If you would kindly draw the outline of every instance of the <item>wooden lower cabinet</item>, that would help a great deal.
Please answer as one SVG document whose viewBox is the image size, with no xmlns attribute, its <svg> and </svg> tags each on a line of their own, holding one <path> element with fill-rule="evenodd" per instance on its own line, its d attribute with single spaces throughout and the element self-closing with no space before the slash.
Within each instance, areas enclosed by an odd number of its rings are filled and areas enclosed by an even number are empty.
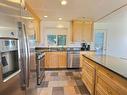
<svg viewBox="0 0 127 95">
<path fill-rule="evenodd" d="M 56 52 L 46 52 L 45 57 L 45 68 L 58 68 L 58 53 Z"/>
<path fill-rule="evenodd" d="M 95 65 L 92 64 L 94 63 L 90 63 L 92 62 L 84 59 L 86 58 L 82 58 L 82 62 L 81 60 L 82 64 L 82 79 L 87 88 L 91 95 L 94 95 L 94 91 L 95 89 L 94 90 L 95 86 L 94 88 L 95 84 Z"/>
<path fill-rule="evenodd" d="M 66 68 L 67 66 L 67 52 L 59 52 L 58 56 L 59 60 L 59 68 Z"/>
<path fill-rule="evenodd" d="M 66 52 L 46 52 L 45 57 L 45 68 L 66 68 L 66 67 L 67 61 L 66 63 L 67 57 Z"/>
<path fill-rule="evenodd" d="M 90 95 L 127 95 L 127 79 L 126 79 L 111 71 L 106 68 L 102 67 L 104 66 L 98 65 L 98 64 L 83 56 L 80 57 L 83 57 L 79 59 L 83 60 L 79 62 L 81 62 L 82 70 L 82 79 L 87 88 L 90 93 Z"/>
<path fill-rule="evenodd" d="M 100 66 L 99 65 L 96 71 L 96 88 L 95 95 L 127 95 L 127 80 L 123 78 L 108 70 Z M 99 91 L 104 93 L 101 94 L 98 94 Z"/>
</svg>

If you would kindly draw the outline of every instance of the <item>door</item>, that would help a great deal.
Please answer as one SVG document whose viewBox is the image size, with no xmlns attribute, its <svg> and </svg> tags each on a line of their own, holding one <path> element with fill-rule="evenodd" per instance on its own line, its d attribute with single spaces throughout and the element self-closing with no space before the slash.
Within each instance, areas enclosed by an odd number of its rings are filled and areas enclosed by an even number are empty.
<svg viewBox="0 0 127 95">
<path fill-rule="evenodd" d="M 107 35 L 107 30 L 103 29 L 96 29 L 94 33 L 94 46 L 97 52 L 103 54 L 101 53 L 106 54 L 106 41 L 107 37 L 106 39 Z"/>
</svg>

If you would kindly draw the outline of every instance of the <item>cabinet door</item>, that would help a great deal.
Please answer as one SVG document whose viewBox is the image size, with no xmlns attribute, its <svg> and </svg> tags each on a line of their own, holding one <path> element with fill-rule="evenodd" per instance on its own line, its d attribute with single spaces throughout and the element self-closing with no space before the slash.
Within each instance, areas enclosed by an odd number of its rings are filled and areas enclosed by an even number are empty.
<svg viewBox="0 0 127 95">
<path fill-rule="evenodd" d="M 127 80 L 123 78 L 108 70 L 106 70 L 106 69 L 99 66 L 99 68 L 97 68 L 96 75 L 96 91 L 94 92 L 98 92 L 98 89 L 100 89 L 101 93 L 102 91 L 106 93 L 106 95 L 127 95 Z"/>
<path fill-rule="evenodd" d="M 90 42 L 94 39 L 92 39 L 93 35 L 93 22 L 84 22 L 83 25 L 82 40 L 89 42 Z"/>
<path fill-rule="evenodd" d="M 72 29 L 73 33 L 72 34 L 72 38 L 73 42 L 82 41 L 82 37 L 83 27 L 83 23 L 80 21 L 73 21 L 72 25 Z"/>
<path fill-rule="evenodd" d="M 83 41 L 91 42 L 93 39 L 92 40 L 93 36 L 93 22 L 91 21 L 84 21 L 86 22 L 82 21 L 73 21 L 72 26 L 72 32 L 73 30 L 72 34 L 72 38 L 73 42 L 80 41 L 82 42 Z"/>
<path fill-rule="evenodd" d="M 46 52 L 45 59 L 45 68 L 58 68 L 58 52 Z"/>
<path fill-rule="evenodd" d="M 67 53 L 65 52 L 59 52 L 59 56 L 58 54 L 59 58 L 59 68 L 66 68 L 67 66 Z"/>
<path fill-rule="evenodd" d="M 95 81 L 95 70 L 94 66 L 90 66 L 94 63 L 91 64 L 90 62 L 92 61 L 86 60 L 84 59 L 86 58 L 82 58 L 82 79 L 84 83 L 88 89 L 91 95 L 94 95 L 94 91 Z"/>
</svg>

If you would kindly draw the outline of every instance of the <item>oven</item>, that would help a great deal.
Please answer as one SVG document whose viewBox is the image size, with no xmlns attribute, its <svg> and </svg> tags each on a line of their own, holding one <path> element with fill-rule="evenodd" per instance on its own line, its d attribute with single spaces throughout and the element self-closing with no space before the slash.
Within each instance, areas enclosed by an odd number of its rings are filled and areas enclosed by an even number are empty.
<svg viewBox="0 0 127 95">
<path fill-rule="evenodd" d="M 40 85 L 42 82 L 45 76 L 45 71 L 44 67 L 45 61 L 45 53 L 43 52 L 36 52 L 36 69 L 37 81 L 37 85 Z"/>
</svg>

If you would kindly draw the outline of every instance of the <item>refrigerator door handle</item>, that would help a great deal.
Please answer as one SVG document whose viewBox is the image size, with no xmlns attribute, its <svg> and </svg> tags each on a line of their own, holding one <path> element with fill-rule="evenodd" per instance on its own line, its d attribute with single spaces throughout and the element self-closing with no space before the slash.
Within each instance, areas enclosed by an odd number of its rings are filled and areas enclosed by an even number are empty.
<svg viewBox="0 0 127 95">
<path fill-rule="evenodd" d="M 25 42 L 24 42 L 26 49 L 25 47 L 26 51 L 25 49 L 26 58 L 25 69 L 25 83 L 26 87 L 29 87 L 29 78 L 30 74 L 29 76 L 30 72 L 30 65 L 29 67 L 30 63 L 30 54 L 28 41 L 27 38 L 28 40 L 27 36 L 25 24 L 23 24 L 23 31 Z"/>
</svg>

